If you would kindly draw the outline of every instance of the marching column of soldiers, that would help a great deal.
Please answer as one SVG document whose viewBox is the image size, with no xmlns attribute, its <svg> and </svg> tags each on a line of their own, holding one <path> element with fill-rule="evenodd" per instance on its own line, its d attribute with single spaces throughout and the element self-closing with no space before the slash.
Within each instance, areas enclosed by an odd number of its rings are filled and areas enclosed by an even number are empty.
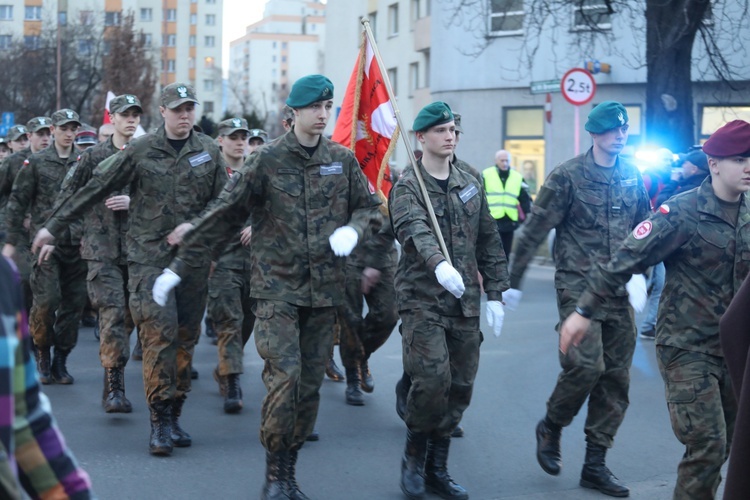
<svg viewBox="0 0 750 500">
<path fill-rule="evenodd" d="M 645 300 L 639 284 L 650 266 L 664 261 L 667 276 L 657 322 L 656 347 L 673 429 L 686 450 L 679 467 L 674 499 L 714 498 L 720 481 L 720 470 L 729 453 L 737 406 L 719 340 L 719 320 L 750 270 L 744 257 L 750 252 L 750 123 L 737 120 L 718 129 L 704 145 L 711 174 L 700 186 L 666 201 L 653 214 L 640 172 L 621 153 L 628 137 L 628 115 L 623 105 L 609 100 L 592 109 L 585 126 L 593 141 L 590 150 L 557 166 L 539 190 L 509 265 L 493 211 L 495 201 L 511 199 L 494 171 L 484 175 L 455 156 L 461 118 L 444 102 L 433 102 L 420 110 L 412 126 L 424 154 L 394 185 L 386 205 L 373 193 L 352 151 L 324 137 L 333 104 L 334 84 L 321 74 L 297 79 L 287 99 L 286 133 L 274 140 L 239 117 L 220 122 L 216 141 L 193 128 L 198 97 L 192 85 L 177 83 L 165 86 L 159 100 L 163 124 L 149 134 L 133 139 L 143 111 L 138 96 L 122 94 L 110 101 L 111 136 L 83 153 L 73 143 L 81 121 L 75 110 L 63 109 L 11 128 L 0 149 L 0 221 L 4 233 L 2 253 L 20 270 L 40 383 L 74 384 L 67 360 L 77 341 L 79 319 L 88 296 L 98 313 L 103 384 L 102 405 L 106 413 L 130 413 L 133 405 L 125 395 L 124 370 L 130 358 L 130 335 L 135 330 L 142 349 L 144 390 L 150 414 L 149 453 L 166 457 L 193 440 L 179 422 L 191 387 L 192 358 L 205 310 L 218 340 L 218 358 L 214 374 L 228 414 L 242 411 L 242 353 L 251 335 L 264 364 L 260 440 L 266 451 L 266 470 L 261 499 L 307 499 L 296 479 L 297 454 L 314 431 L 323 380 L 337 330 L 346 378 L 345 403 L 361 407 L 375 386 L 368 359 L 386 342 L 400 317 L 404 375 L 397 388 L 399 414 L 407 425 L 399 485 L 407 499 L 423 498 L 427 492 L 449 499 L 469 499 L 469 493 L 448 472 L 449 446 L 471 401 L 483 335 L 480 330 L 481 296 L 486 293 L 484 312 L 491 333 L 500 336 L 506 310 L 518 307 L 525 269 L 549 230 L 556 229 L 555 261 L 561 372 L 536 431 L 538 463 L 549 475 L 561 472 L 561 435 L 588 399 L 585 460 L 579 484 L 613 497 L 627 497 L 630 491 L 607 467 L 605 458 L 626 412 L 635 338 L 634 307 Z M 32 465 L 19 460 L 20 475 Z"/>
</svg>

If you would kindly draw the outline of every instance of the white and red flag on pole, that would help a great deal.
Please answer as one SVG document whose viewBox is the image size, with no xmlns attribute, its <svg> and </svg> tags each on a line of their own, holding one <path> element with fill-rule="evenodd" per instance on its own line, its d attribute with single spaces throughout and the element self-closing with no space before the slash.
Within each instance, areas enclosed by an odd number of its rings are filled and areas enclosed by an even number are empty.
<svg viewBox="0 0 750 500">
<path fill-rule="evenodd" d="M 109 116 L 109 112 L 110 102 L 114 97 L 116 97 L 114 93 L 112 91 L 108 91 L 106 97 L 105 104 L 105 108 L 103 118 L 103 124 L 107 124 L 111 123 Z"/>
<path fill-rule="evenodd" d="M 391 154 L 397 143 L 399 131 L 393 107 L 389 99 L 385 83 L 374 55 L 373 49 L 363 31 L 360 52 L 346 91 L 332 139 L 353 151 L 371 185 L 371 189 L 382 197 L 387 199 L 392 185 L 388 163 Z"/>
</svg>

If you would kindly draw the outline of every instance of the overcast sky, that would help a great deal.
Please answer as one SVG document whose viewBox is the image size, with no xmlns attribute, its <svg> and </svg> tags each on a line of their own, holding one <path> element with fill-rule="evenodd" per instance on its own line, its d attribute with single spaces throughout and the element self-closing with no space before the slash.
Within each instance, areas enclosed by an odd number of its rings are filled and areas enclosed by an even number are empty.
<svg viewBox="0 0 750 500">
<path fill-rule="evenodd" d="M 247 26 L 261 19 L 263 14 L 263 10 L 267 0 L 224 0 L 223 4 L 224 8 L 223 17 L 223 52 L 222 57 L 224 69 L 224 74 L 226 77 L 228 73 L 229 57 L 229 43 L 245 34 L 245 30 Z"/>
</svg>

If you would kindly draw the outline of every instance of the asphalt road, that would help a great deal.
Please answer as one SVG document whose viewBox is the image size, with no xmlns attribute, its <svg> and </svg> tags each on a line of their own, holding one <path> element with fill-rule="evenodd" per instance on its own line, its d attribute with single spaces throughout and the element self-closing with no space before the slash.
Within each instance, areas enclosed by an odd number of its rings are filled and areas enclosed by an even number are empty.
<svg viewBox="0 0 750 500">
<path fill-rule="evenodd" d="M 211 372 L 216 363 L 216 349 L 203 336 L 196 350 L 195 365 L 200 373 L 186 404 L 182 424 L 192 434 L 194 446 L 176 450 L 170 458 L 152 458 L 147 451 L 149 433 L 148 414 L 143 394 L 140 362 L 131 361 L 126 369 L 127 391 L 135 410 L 129 415 L 106 415 L 101 408 L 102 372 L 92 328 L 80 331 L 79 344 L 71 356 L 69 367 L 77 382 L 71 386 L 45 386 L 59 423 L 78 460 L 90 475 L 100 499 L 258 499 L 264 477 L 264 451 L 258 440 L 261 398 L 265 392 L 260 378 L 262 363 L 251 342 L 246 349 L 243 382 L 245 409 L 240 415 L 226 415 Z M 558 375 L 556 322 L 557 318 L 551 267 L 533 266 L 527 274 L 521 308 L 507 314 L 501 338 L 486 337 L 471 406 L 464 416 L 465 437 L 453 440 L 449 462 L 452 476 L 469 491 L 472 499 L 570 500 L 604 498 L 600 493 L 579 488 L 578 481 L 585 450 L 583 428 L 585 409 L 563 433 L 563 472 L 557 477 L 546 475 L 536 463 L 534 429 Z M 317 426 L 322 440 L 307 444 L 300 452 L 297 476 L 303 491 L 313 499 L 342 499 L 383 500 L 403 498 L 399 488 L 399 468 L 406 433 L 395 411 L 394 386 L 402 371 L 400 337 L 396 331 L 370 362 L 377 388 L 362 407 L 347 406 L 344 401 L 344 384 L 326 380 L 321 390 L 321 405 Z M 631 498 L 652 500 L 671 499 L 677 465 L 684 450 L 671 432 L 662 383 L 655 361 L 653 341 L 638 340 L 631 375 L 630 408 L 607 460 L 611 470 L 631 488 Z"/>
</svg>

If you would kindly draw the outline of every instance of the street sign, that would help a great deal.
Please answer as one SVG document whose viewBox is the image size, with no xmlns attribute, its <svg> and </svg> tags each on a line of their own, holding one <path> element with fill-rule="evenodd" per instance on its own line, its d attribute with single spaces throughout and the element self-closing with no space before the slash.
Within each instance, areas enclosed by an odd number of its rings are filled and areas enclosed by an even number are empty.
<svg viewBox="0 0 750 500">
<path fill-rule="evenodd" d="M 14 122 L 14 113 L 12 112 L 3 112 L 0 118 L 0 124 L 8 128 L 12 127 L 15 123 Z"/>
<path fill-rule="evenodd" d="M 7 136 L 8 132 L 10 127 L 6 126 L 7 125 L 0 124 L 0 137 L 4 137 Z"/>
<path fill-rule="evenodd" d="M 564 75 L 560 82 L 560 89 L 564 97 L 567 101 L 575 106 L 581 106 L 591 101 L 595 94 L 596 88 L 596 84 L 592 75 L 586 70 L 579 68 L 573 68 Z"/>
<path fill-rule="evenodd" d="M 549 80 L 547 81 L 539 81 L 530 83 L 530 94 L 541 94 L 551 92 L 561 92 L 560 80 Z"/>
</svg>

